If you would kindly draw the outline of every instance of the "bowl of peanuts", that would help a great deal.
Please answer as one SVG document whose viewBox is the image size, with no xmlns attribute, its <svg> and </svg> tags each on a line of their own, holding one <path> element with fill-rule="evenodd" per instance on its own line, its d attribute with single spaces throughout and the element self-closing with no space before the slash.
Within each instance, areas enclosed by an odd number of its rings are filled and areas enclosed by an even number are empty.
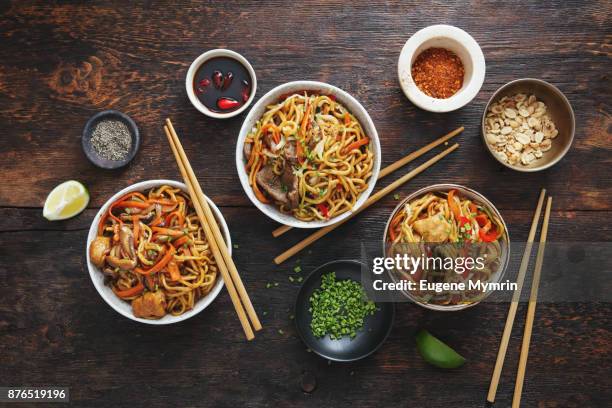
<svg viewBox="0 0 612 408">
<path fill-rule="evenodd" d="M 561 91 L 550 83 L 538 79 L 526 78 L 512 81 L 498 89 L 488 102 L 482 118 L 482 137 L 487 148 L 494 158 L 506 167 L 523 172 L 535 172 L 549 168 L 559 162 L 569 150 L 573 141 L 575 130 L 575 116 L 569 101 Z"/>
</svg>

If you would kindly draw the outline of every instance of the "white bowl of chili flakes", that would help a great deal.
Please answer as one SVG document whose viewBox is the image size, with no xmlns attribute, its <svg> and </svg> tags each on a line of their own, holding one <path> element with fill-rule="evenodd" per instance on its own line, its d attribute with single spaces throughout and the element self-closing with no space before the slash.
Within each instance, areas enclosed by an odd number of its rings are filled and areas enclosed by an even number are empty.
<svg viewBox="0 0 612 408">
<path fill-rule="evenodd" d="M 484 81 L 485 73 L 485 60 L 481 48 L 471 35 L 456 27 L 448 25 L 433 25 L 420 30 L 410 37 L 403 47 L 398 62 L 398 75 L 401 87 L 404 93 L 412 103 L 422 109 L 433 112 L 450 112 L 461 108 L 470 102 L 478 93 Z"/>
</svg>

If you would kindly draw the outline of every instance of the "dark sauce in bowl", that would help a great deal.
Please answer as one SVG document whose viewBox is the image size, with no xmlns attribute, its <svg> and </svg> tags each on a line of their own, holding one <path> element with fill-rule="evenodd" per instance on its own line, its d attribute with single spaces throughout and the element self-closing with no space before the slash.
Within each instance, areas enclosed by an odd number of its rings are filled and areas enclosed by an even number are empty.
<svg viewBox="0 0 612 408">
<path fill-rule="evenodd" d="M 244 65 L 236 59 L 229 57 L 215 57 L 206 61 L 200 66 L 196 72 L 193 85 L 195 95 L 203 105 L 213 112 L 222 113 L 226 113 L 234 111 L 238 109 L 248 101 L 252 91 L 252 79 L 248 71 Z"/>
</svg>

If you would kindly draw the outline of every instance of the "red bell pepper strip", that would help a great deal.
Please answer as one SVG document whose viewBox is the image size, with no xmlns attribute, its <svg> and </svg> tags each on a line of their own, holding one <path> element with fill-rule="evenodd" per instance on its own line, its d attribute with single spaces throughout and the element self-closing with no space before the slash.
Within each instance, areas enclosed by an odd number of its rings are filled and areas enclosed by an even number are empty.
<svg viewBox="0 0 612 408">
<path fill-rule="evenodd" d="M 329 211 L 327 205 L 322 203 L 318 203 L 320 204 L 317 204 L 317 207 L 324 217 L 327 218 L 329 217 Z"/>
</svg>

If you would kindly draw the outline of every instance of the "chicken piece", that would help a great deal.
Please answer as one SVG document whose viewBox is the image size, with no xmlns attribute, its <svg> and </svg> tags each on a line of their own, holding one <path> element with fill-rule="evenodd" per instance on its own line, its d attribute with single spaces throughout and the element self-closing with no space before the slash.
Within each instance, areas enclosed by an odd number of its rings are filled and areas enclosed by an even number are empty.
<svg viewBox="0 0 612 408">
<path fill-rule="evenodd" d="M 429 217 L 415 221 L 413 225 L 414 230 L 422 237 L 425 242 L 432 243 L 440 243 L 444 242 L 448 239 L 450 232 L 450 224 L 441 214 L 436 214 Z"/>
<path fill-rule="evenodd" d="M 166 299 L 164 293 L 160 290 L 155 292 L 147 292 L 132 301 L 132 308 L 134 316 L 147 319 L 157 319 L 163 317 L 166 313 Z"/>
<path fill-rule="evenodd" d="M 104 265 L 106 255 L 110 252 L 110 237 L 98 236 L 92 242 L 90 246 L 90 258 L 93 264 L 99 268 L 102 268 Z"/>
</svg>

